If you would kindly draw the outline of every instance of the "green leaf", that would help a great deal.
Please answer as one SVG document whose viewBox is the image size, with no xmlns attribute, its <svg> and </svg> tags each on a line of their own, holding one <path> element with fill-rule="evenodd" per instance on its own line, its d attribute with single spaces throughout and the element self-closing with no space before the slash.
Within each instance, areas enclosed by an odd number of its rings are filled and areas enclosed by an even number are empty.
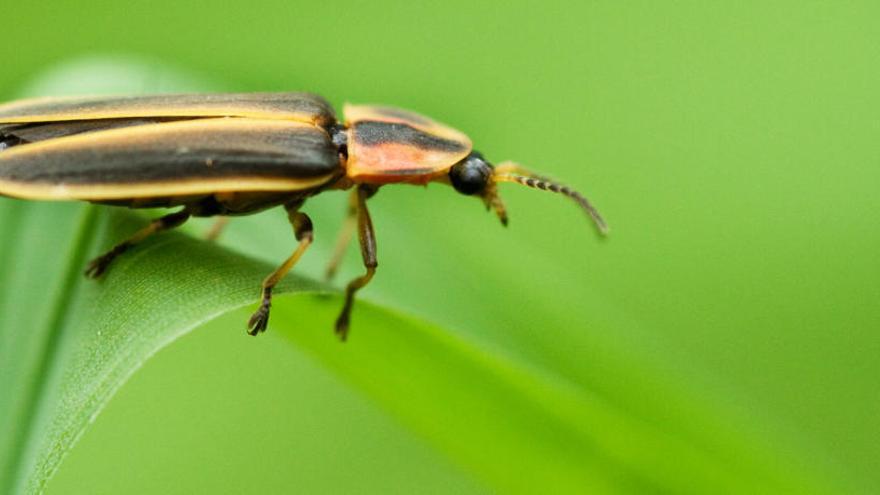
<svg viewBox="0 0 880 495">
<path fill-rule="evenodd" d="M 96 232 L 96 208 L 78 205 L 28 204 L 6 200 L 2 202 L 4 240 L 2 250 L 7 266 L 2 300 L 6 305 L 0 331 L 5 352 L 4 389 L 16 392 L 3 398 L 3 425 L 9 427 L 2 450 L 5 482 L 16 490 L 42 488 L 58 466 L 60 460 L 115 391 L 154 353 L 191 329 L 219 315 L 253 301 L 262 277 L 270 267 L 178 234 L 163 235 L 122 259 L 101 282 L 89 282 L 81 276 L 88 255 L 103 250 L 136 229 L 140 221 L 136 216 L 116 217 L 108 236 Z M 281 292 L 323 290 L 319 284 L 294 276 L 287 279 Z"/>
<path fill-rule="evenodd" d="M 776 492 L 805 487 L 775 477 L 749 462 L 731 462 L 729 452 L 713 453 L 673 431 L 664 431 L 560 377 L 550 376 L 525 362 L 487 350 L 438 327 L 359 301 L 353 342 L 338 344 L 329 330 L 339 299 L 315 296 L 278 299 L 274 309 L 272 328 L 332 368 L 470 471 L 504 492 L 580 492 L 586 487 L 597 493 L 660 491 L 699 493 L 722 485 L 741 492 Z M 29 493 L 43 488 L 72 446 L 116 390 L 153 354 L 183 334 L 221 314 L 256 302 L 260 280 L 272 267 L 180 233 L 158 235 L 119 259 L 105 279 L 94 283 L 79 276 L 86 258 L 133 231 L 144 220 L 128 214 L 99 215 L 94 207 L 65 204 L 36 204 L 5 200 L 0 203 L 2 241 L 4 317 L 0 326 L 4 352 L 4 395 L 0 407 L 5 428 L 2 449 L 6 488 L 11 493 Z M 278 293 L 325 294 L 324 286 L 295 275 L 288 278 Z M 315 321 L 324 321 L 326 328 L 313 328 Z"/>
</svg>

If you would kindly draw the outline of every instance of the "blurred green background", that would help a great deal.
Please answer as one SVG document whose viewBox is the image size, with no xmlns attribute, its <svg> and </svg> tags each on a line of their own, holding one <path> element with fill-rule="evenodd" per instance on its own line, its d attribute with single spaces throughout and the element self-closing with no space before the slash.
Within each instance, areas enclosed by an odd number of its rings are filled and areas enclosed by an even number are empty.
<svg viewBox="0 0 880 495">
<path fill-rule="evenodd" d="M 613 235 L 600 242 L 577 210 L 559 198 L 510 185 L 502 190 L 512 221 L 506 230 L 477 203 L 442 187 L 385 189 L 370 203 L 379 243 L 380 271 L 363 297 L 443 325 L 450 332 L 575 385 L 654 425 L 701 438 L 754 445 L 779 472 L 805 473 L 834 492 L 875 493 L 880 489 L 880 319 L 878 197 L 880 182 L 880 33 L 875 29 L 880 7 L 876 2 L 432 2 L 176 2 L 10 2 L 4 13 L 0 96 L 11 100 L 53 66 L 96 56 L 172 69 L 180 79 L 158 70 L 155 77 L 134 73 L 133 89 L 200 87 L 221 90 L 306 90 L 321 93 L 335 104 L 380 102 L 417 110 L 466 131 L 490 160 L 514 159 L 581 188 L 607 217 Z M 492 490 L 477 476 L 450 460 L 333 374 L 273 335 L 245 340 L 237 313 L 199 329 L 153 359 L 111 402 L 62 466 L 48 493 L 164 493 L 217 492 L 478 493 Z M 280 212 L 234 222 L 224 245 L 276 263 L 293 243 Z M 299 271 L 319 276 L 344 210 L 344 196 L 332 193 L 307 204 L 316 223 L 318 244 Z M 358 272 L 358 258 L 352 250 L 341 279 Z M 102 82 L 71 79 L 71 91 Z M 302 332 L 330 332 L 330 321 Z"/>
</svg>

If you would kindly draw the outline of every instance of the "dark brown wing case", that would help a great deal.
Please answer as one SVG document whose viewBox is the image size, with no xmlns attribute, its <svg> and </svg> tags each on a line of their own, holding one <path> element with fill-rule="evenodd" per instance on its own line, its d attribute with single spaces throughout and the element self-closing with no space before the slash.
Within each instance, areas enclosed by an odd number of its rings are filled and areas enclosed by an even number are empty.
<svg viewBox="0 0 880 495">
<path fill-rule="evenodd" d="M 300 191 L 322 184 L 341 172 L 337 151 L 324 128 L 336 122 L 334 110 L 321 96 L 307 93 L 244 93 L 240 94 L 198 94 L 103 97 L 50 98 L 26 100 L 0 105 L 0 195 L 40 199 L 69 199 L 102 200 L 200 194 L 230 191 Z"/>
<path fill-rule="evenodd" d="M 290 120 L 305 122 L 323 126 L 331 124 L 336 121 L 333 109 L 323 97 L 309 93 L 290 92 L 286 93 L 252 93 L 192 94 L 103 97 L 44 98 L 25 100 L 0 105 L 0 124 L 13 124 L 102 119 L 121 119 L 143 117 L 156 118 L 239 117 Z"/>
<path fill-rule="evenodd" d="M 202 194 L 230 191 L 297 191 L 321 185 L 341 173 L 336 147 L 322 128 L 302 122 L 245 118 L 211 118 L 131 126 L 78 134 L 13 146 L 0 152 L 0 194 L 35 199 L 72 199 L 95 200 Z"/>
</svg>

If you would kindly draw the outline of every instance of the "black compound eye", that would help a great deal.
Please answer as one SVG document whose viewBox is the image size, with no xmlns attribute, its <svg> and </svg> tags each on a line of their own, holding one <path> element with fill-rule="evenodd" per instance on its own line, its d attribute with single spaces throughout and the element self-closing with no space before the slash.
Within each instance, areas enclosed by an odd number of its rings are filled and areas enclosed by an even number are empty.
<svg viewBox="0 0 880 495">
<path fill-rule="evenodd" d="M 474 152 L 450 169 L 449 176 L 453 187 L 459 192 L 466 195 L 473 195 L 483 192 L 492 174 L 492 167 L 482 157 L 479 153 Z"/>
</svg>

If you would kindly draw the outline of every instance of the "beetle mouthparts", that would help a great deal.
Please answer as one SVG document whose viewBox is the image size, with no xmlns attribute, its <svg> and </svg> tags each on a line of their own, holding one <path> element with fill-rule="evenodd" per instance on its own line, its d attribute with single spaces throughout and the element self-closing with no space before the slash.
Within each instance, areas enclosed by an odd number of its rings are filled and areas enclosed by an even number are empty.
<svg viewBox="0 0 880 495">
<path fill-rule="evenodd" d="M 508 226 L 508 218 L 505 205 L 498 194 L 495 180 L 491 180 L 487 185 L 482 195 L 482 198 L 488 211 L 490 209 L 494 210 L 503 226 Z"/>
</svg>

